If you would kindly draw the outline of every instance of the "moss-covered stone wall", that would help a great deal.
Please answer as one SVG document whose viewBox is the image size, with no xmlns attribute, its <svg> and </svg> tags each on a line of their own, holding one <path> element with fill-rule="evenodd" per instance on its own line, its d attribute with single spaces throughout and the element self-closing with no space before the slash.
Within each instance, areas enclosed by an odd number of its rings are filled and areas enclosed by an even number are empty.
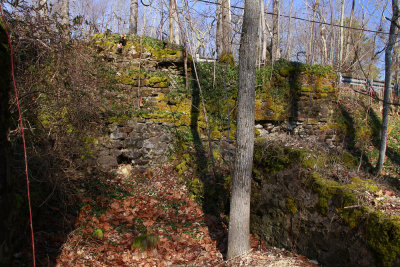
<svg viewBox="0 0 400 267">
<path fill-rule="evenodd" d="M 252 233 L 265 239 L 266 243 L 272 246 L 283 247 L 296 250 L 309 258 L 314 259 L 325 266 L 400 266 L 400 218 L 375 209 L 366 196 L 371 196 L 379 191 L 378 185 L 372 180 L 353 177 L 347 183 L 327 178 L 327 169 L 331 168 L 330 161 L 340 165 L 350 171 L 357 167 L 357 160 L 348 153 L 336 154 L 329 152 L 319 154 L 303 149 L 298 149 L 268 144 L 259 141 L 256 145 L 254 160 L 251 212 L 251 227 Z"/>
</svg>

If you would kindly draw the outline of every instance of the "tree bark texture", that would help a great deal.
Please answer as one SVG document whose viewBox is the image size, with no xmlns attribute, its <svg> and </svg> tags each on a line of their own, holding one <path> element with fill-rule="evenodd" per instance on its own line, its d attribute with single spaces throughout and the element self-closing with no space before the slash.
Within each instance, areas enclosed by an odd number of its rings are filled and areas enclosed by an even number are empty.
<svg viewBox="0 0 400 267">
<path fill-rule="evenodd" d="M 343 58 L 343 52 L 344 34 L 344 27 L 343 29 L 344 23 L 344 14 L 345 0 L 342 0 L 341 10 L 340 23 L 339 36 L 338 55 L 338 70 L 341 71 L 342 64 Z"/>
<path fill-rule="evenodd" d="M 244 18 L 242 28 L 241 42 L 239 52 L 239 81 L 238 104 L 237 127 L 237 143 L 235 159 L 235 167 L 232 182 L 232 191 L 230 208 L 228 246 L 227 258 L 230 259 L 247 252 L 250 248 L 249 240 L 250 234 L 250 207 L 251 177 L 253 161 L 254 141 L 254 113 L 255 91 L 255 70 L 257 57 L 256 56 L 260 10 L 260 0 L 245 0 Z"/>
<path fill-rule="evenodd" d="M 63 31 L 64 37 L 68 38 L 70 33 L 69 16 L 69 0 L 63 0 L 62 2 L 61 13 L 62 19 Z"/>
<path fill-rule="evenodd" d="M 387 141 L 388 119 L 388 113 L 390 97 L 391 68 L 392 62 L 393 53 L 392 52 L 397 38 L 397 34 L 398 30 L 396 25 L 399 20 L 399 4 L 398 0 L 392 0 L 392 18 L 389 33 L 389 37 L 387 47 L 385 53 L 385 78 L 384 97 L 382 115 L 382 121 L 381 138 L 377 170 L 378 174 L 382 169 L 384 162 L 385 158 Z"/>
<path fill-rule="evenodd" d="M 271 58 L 272 62 L 280 58 L 280 15 L 279 0 L 273 0 L 273 10 L 274 16 L 273 14 L 272 29 L 272 51 Z"/>
<path fill-rule="evenodd" d="M 259 41 L 260 47 L 260 65 L 263 64 L 265 65 L 266 60 L 267 48 L 266 28 L 265 15 L 265 9 L 264 0 L 260 0 L 260 32 L 259 37 L 260 43 Z"/>
<path fill-rule="evenodd" d="M 286 53 L 286 58 L 287 60 L 291 60 L 292 58 L 292 49 L 291 34 L 291 22 L 292 22 L 291 18 L 294 1 L 295 0 L 292 0 L 291 3 L 289 14 L 288 30 L 287 35 Z"/>
<path fill-rule="evenodd" d="M 129 33 L 132 34 L 137 34 L 138 32 L 138 0 L 131 0 L 130 3 L 130 7 L 129 26 Z"/>
<path fill-rule="evenodd" d="M 307 63 L 309 64 L 313 64 L 314 62 L 314 55 L 313 51 L 314 45 L 314 33 L 315 23 L 311 21 L 310 28 L 309 46 L 308 48 Z M 313 6 L 313 12 L 312 21 L 315 21 L 316 14 L 319 3 L 318 0 L 316 0 Z"/>
<path fill-rule="evenodd" d="M 217 25 L 216 42 L 218 60 L 224 57 L 228 58 L 231 53 L 231 27 L 230 0 L 218 0 L 219 4 L 217 10 Z"/>
<path fill-rule="evenodd" d="M 38 3 L 38 8 L 40 16 L 44 18 L 48 18 L 48 11 L 47 0 L 38 0 L 37 5 Z"/>
<path fill-rule="evenodd" d="M 173 10 L 174 29 L 174 42 L 175 44 L 180 45 L 181 43 L 180 28 L 178 15 L 177 6 L 177 1 L 175 0 L 173 0 L 174 5 Z"/>
<path fill-rule="evenodd" d="M 168 41 L 179 45 L 181 43 L 180 40 L 179 20 L 177 10 L 177 5 L 176 0 L 170 0 L 169 11 L 169 32 Z"/>
</svg>

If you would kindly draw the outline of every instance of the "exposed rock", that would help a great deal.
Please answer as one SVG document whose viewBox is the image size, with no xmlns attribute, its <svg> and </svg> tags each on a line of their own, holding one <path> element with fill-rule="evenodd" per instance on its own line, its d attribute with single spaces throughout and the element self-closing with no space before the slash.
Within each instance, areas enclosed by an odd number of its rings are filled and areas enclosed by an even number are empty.
<svg viewBox="0 0 400 267">
<path fill-rule="evenodd" d="M 115 140 L 122 140 L 126 138 L 127 136 L 127 134 L 123 132 L 113 132 L 112 134 L 111 132 L 110 139 Z"/>
<path fill-rule="evenodd" d="M 97 162 L 100 167 L 103 171 L 109 171 L 113 169 L 118 167 L 118 165 L 117 158 L 113 156 L 109 155 L 104 155 L 106 156 L 100 156 L 97 160 Z"/>
</svg>

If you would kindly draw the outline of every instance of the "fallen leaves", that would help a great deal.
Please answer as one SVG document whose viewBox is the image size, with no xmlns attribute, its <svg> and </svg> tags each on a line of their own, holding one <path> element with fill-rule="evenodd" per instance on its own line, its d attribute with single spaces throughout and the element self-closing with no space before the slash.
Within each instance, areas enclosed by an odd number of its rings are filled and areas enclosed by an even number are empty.
<svg viewBox="0 0 400 267">
<path fill-rule="evenodd" d="M 224 262 L 221 252 L 226 249 L 227 231 L 227 226 L 222 223 L 219 217 L 204 214 L 201 208 L 189 195 L 185 187 L 179 184 L 178 177 L 171 166 L 165 166 L 151 171 L 151 182 L 148 177 L 150 172 L 144 174 L 144 179 L 137 177 L 130 177 L 131 183 L 127 187 L 125 174 L 121 174 L 124 179 L 118 176 L 108 182 L 114 186 L 120 186 L 130 193 L 122 198 L 114 198 L 96 197 L 92 199 L 84 199 L 86 204 L 81 210 L 76 223 L 78 231 L 74 231 L 69 238 L 57 260 L 57 266 L 168 266 L 172 265 L 217 266 L 239 266 L 243 263 Z M 270 255 L 267 256 L 258 251 L 253 253 L 252 259 L 241 258 L 241 262 L 248 262 L 256 266 L 264 266 L 266 262 L 272 263 Z M 267 251 L 265 243 L 251 236 L 251 248 Z M 98 212 L 97 206 L 105 209 Z M 303 264 L 294 266 L 307 266 Z"/>
</svg>

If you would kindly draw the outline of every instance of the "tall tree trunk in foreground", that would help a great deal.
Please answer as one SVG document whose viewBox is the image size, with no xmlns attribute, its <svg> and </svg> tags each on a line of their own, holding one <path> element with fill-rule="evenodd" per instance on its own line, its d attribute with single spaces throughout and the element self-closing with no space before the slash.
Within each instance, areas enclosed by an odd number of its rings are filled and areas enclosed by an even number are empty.
<svg viewBox="0 0 400 267">
<path fill-rule="evenodd" d="M 129 33 L 132 34 L 137 34 L 138 16 L 138 0 L 131 0 L 130 3 L 130 7 L 129 26 Z"/>
<path fill-rule="evenodd" d="M 385 77 L 384 98 L 382 116 L 382 123 L 381 138 L 378 163 L 377 168 L 377 173 L 379 173 L 382 169 L 385 157 L 387 141 L 388 117 L 388 112 L 390 96 L 391 67 L 392 63 L 392 52 L 397 38 L 397 34 L 398 30 L 396 25 L 399 20 L 399 4 L 398 0 L 392 0 L 392 18 L 390 27 L 389 36 L 387 47 L 385 53 Z"/>
<path fill-rule="evenodd" d="M 230 209 L 229 226 L 228 247 L 227 258 L 230 259 L 247 252 L 250 248 L 250 205 L 251 183 L 251 176 L 253 160 L 254 142 L 254 113 L 255 91 L 255 70 L 257 57 L 256 56 L 260 10 L 260 0 L 246 0 L 245 5 L 240 48 L 239 53 L 239 81 L 238 104 L 237 127 L 237 144 L 235 158 L 235 166 L 232 183 L 232 191 Z"/>
<path fill-rule="evenodd" d="M 61 13 L 63 29 L 63 34 L 65 38 L 69 38 L 70 33 L 69 16 L 69 0 L 63 0 L 62 3 L 61 9 Z"/>
<path fill-rule="evenodd" d="M 218 0 L 219 4 L 217 10 L 217 26 L 216 43 L 218 60 L 224 57 L 228 58 L 231 53 L 231 29 L 230 25 L 231 21 L 230 4 L 230 0 Z"/>
<path fill-rule="evenodd" d="M 279 0 L 273 0 L 273 10 L 274 16 L 273 14 L 272 31 L 272 39 L 271 58 L 272 62 L 280 58 L 280 17 Z"/>
</svg>

